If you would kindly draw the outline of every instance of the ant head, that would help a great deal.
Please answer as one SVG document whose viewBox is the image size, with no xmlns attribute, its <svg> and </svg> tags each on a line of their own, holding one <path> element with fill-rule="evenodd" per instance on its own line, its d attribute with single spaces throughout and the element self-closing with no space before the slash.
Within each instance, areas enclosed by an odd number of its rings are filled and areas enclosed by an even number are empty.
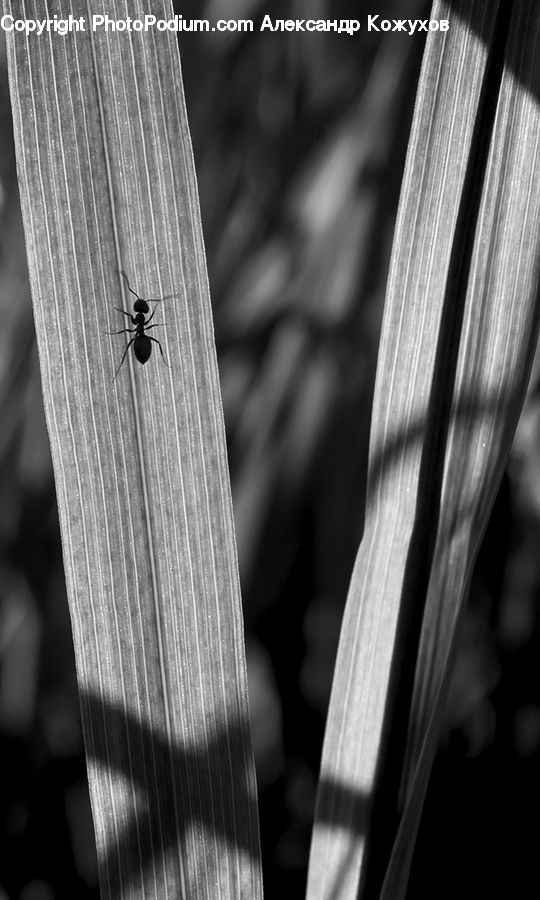
<svg viewBox="0 0 540 900">
<path fill-rule="evenodd" d="M 142 299 L 143 298 L 138 298 L 134 303 L 134 311 L 138 313 L 141 312 L 147 314 L 150 308 L 146 300 Z"/>
</svg>

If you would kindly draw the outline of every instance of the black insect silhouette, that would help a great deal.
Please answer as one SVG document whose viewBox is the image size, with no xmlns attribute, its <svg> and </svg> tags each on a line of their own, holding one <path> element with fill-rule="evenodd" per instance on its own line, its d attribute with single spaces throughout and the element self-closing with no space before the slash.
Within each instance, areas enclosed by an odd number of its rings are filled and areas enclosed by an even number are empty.
<svg viewBox="0 0 540 900">
<path fill-rule="evenodd" d="M 114 308 L 129 318 L 135 327 L 122 329 L 116 332 L 106 332 L 107 336 L 126 333 L 131 333 L 135 335 L 128 343 L 113 379 L 114 382 L 132 344 L 135 357 L 139 363 L 144 364 L 149 360 L 152 350 L 152 341 L 158 345 L 164 362 L 167 367 L 171 368 L 165 359 L 161 343 L 155 338 L 146 334 L 147 329 L 158 327 L 164 327 L 166 323 L 157 323 L 149 325 L 155 313 L 155 309 L 147 319 L 146 316 L 150 310 L 149 303 L 155 303 L 170 299 L 177 295 L 171 295 L 161 298 L 155 298 L 143 299 L 131 288 L 126 274 L 120 270 L 122 276 L 129 291 L 136 299 L 133 307 L 134 315 L 118 307 Z"/>
</svg>

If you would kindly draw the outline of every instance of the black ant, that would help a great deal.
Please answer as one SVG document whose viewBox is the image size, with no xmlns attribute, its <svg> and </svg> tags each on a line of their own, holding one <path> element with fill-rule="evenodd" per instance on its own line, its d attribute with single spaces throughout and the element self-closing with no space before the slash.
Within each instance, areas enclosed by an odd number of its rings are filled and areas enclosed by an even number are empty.
<svg viewBox="0 0 540 900">
<path fill-rule="evenodd" d="M 129 318 L 135 327 L 131 329 L 127 328 L 114 332 L 107 332 L 106 335 L 112 335 L 126 333 L 134 333 L 135 335 L 129 342 L 126 347 L 120 363 L 116 371 L 113 381 L 115 380 L 129 349 L 132 344 L 135 357 L 140 364 L 145 364 L 151 356 L 152 348 L 151 342 L 155 342 L 159 347 L 165 365 L 170 368 L 164 357 L 162 346 L 158 340 L 146 334 L 147 329 L 155 327 L 164 327 L 165 323 L 149 324 L 155 313 L 155 309 L 147 320 L 146 315 L 150 311 L 149 302 L 160 302 L 176 295 L 171 295 L 161 298 L 150 298 L 146 300 L 140 297 L 131 288 L 124 272 L 120 270 L 127 288 L 136 298 L 133 309 L 136 316 L 120 308 L 114 308 Z"/>
</svg>

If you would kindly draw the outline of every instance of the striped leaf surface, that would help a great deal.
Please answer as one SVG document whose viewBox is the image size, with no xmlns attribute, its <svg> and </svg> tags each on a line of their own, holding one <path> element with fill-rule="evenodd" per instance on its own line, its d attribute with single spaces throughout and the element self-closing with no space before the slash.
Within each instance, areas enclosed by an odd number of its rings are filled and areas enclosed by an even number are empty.
<svg viewBox="0 0 540 900">
<path fill-rule="evenodd" d="M 538 333 L 540 234 L 540 10 L 534 0 L 453 2 L 435 1 L 430 18 L 450 20 L 449 31 L 429 34 L 421 76 L 396 229 L 379 354 L 371 432 L 366 525 L 350 587 L 338 655 L 325 740 L 309 874 L 308 898 L 381 898 L 395 900 L 404 897 L 415 838 L 445 702 L 461 612 L 475 558 L 508 455 L 527 385 Z"/>
<path fill-rule="evenodd" d="M 112 20 L 151 14 L 166 20 L 174 16 L 170 1 L 74 0 L 4 2 L 4 12 L 20 19 L 83 18 L 86 30 L 43 34 L 8 33 L 9 70 L 19 179 L 45 406 L 54 467 L 103 897 L 158 898 L 261 897 L 255 781 L 249 733 L 242 619 L 224 433 L 199 206 L 175 33 L 153 29 L 146 32 L 91 31 L 91 15 L 108 14 Z M 134 325 L 120 309 L 133 312 L 134 296 L 125 288 L 120 269 L 141 297 L 169 299 L 150 305 L 157 327 L 147 333 L 160 341 L 143 367 L 130 349 L 115 381 L 114 375 L 132 334 L 105 335 Z"/>
</svg>

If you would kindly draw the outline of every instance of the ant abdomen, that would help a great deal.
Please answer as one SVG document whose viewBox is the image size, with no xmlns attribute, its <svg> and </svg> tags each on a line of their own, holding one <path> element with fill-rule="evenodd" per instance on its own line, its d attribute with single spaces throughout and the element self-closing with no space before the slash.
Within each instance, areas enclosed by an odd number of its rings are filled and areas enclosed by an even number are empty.
<svg viewBox="0 0 540 900">
<path fill-rule="evenodd" d="M 151 355 L 152 344 L 146 335 L 145 335 L 135 337 L 133 346 L 134 354 L 139 363 L 144 364 L 147 362 Z"/>
</svg>

